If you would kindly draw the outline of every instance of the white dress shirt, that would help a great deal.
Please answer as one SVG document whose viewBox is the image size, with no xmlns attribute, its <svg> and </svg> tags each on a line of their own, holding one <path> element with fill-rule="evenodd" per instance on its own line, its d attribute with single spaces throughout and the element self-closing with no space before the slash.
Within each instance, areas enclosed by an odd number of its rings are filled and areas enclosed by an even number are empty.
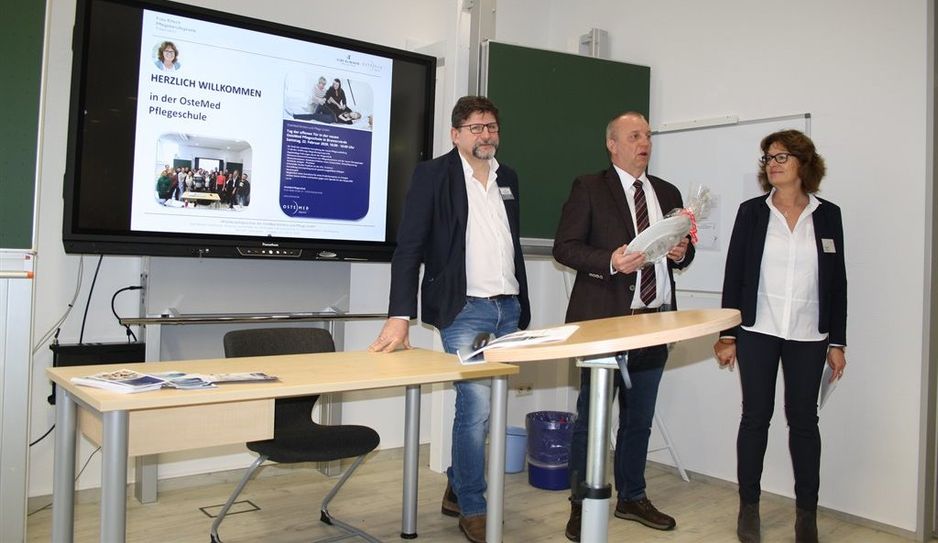
<svg viewBox="0 0 938 543">
<path fill-rule="evenodd" d="M 489 173 L 485 187 L 473 177 L 472 167 L 466 159 L 460 155 L 462 162 L 468 200 L 468 218 L 466 232 L 466 262 L 467 296 L 488 297 L 505 294 L 517 295 L 520 291 L 514 268 L 514 249 L 502 192 L 496 182 L 496 174 L 499 164 L 494 158 L 489 161 Z"/>
<path fill-rule="evenodd" d="M 822 203 L 813 195 L 808 195 L 809 202 L 797 220 L 794 230 L 790 230 L 784 216 L 772 203 L 773 188 L 766 200 L 770 213 L 761 265 L 756 307 L 756 319 L 752 326 L 742 326 L 746 330 L 775 336 L 786 340 L 805 341 L 822 341 L 828 336 L 819 332 L 818 256 L 812 212 Z"/>
<path fill-rule="evenodd" d="M 647 308 L 655 308 L 671 302 L 671 288 L 667 266 L 667 257 L 665 256 L 654 262 L 653 266 L 646 266 L 638 270 L 636 276 L 635 290 L 632 299 L 631 309 Z M 636 179 L 617 166 L 613 165 L 619 177 L 626 195 L 634 229 L 638 234 L 638 226 L 636 220 L 634 197 L 635 191 L 634 182 L 640 179 L 644 191 L 649 222 L 649 227 L 664 218 L 657 197 L 651 184 L 645 173 Z M 656 295 L 654 300 L 646 306 L 639 295 L 643 273 L 656 273 Z M 612 270 L 613 274 L 618 272 Z"/>
</svg>

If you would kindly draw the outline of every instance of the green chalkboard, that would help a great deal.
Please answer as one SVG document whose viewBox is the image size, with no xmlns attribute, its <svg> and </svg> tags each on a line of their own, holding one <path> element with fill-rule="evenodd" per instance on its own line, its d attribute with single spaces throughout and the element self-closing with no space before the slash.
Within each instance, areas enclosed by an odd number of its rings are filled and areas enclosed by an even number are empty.
<svg viewBox="0 0 938 543">
<path fill-rule="evenodd" d="M 0 182 L 0 249 L 31 249 L 34 202 L 39 103 L 45 2 L 33 0 L 4 0 L 4 14 L 0 19 L 0 47 L 4 52 L 0 61 L 0 73 L 4 74 L 0 89 Z"/>
<path fill-rule="evenodd" d="M 487 41 L 484 48 L 482 90 L 498 107 L 502 126 L 498 159 L 517 170 L 520 183 L 521 237 L 539 240 L 553 240 L 561 209 L 567 197 L 572 180 L 578 175 L 608 168 L 610 164 L 605 146 L 605 126 L 615 115 L 627 110 L 634 110 L 648 116 L 650 75 L 650 67 Z"/>
</svg>

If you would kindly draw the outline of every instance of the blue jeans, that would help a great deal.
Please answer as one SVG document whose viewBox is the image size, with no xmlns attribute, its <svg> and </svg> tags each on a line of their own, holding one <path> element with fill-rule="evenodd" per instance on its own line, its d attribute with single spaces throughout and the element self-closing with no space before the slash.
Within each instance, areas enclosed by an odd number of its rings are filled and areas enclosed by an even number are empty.
<svg viewBox="0 0 938 543">
<path fill-rule="evenodd" d="M 448 479 L 457 497 L 462 516 L 469 517 L 486 514 L 484 466 L 485 456 L 485 441 L 490 411 L 491 380 L 482 380 L 454 382 L 456 392 L 455 414 L 453 426 L 451 467 L 447 469 Z M 457 349 L 467 350 L 479 333 L 490 333 L 498 337 L 517 330 L 520 313 L 520 304 L 517 298 L 512 296 L 493 299 L 467 297 L 466 304 L 451 324 L 440 331 L 445 352 L 455 353 Z"/>
<path fill-rule="evenodd" d="M 626 389 L 619 372 L 614 370 L 614 386 L 617 390 L 619 403 L 619 423 L 614 454 L 614 472 L 617 495 L 620 500 L 637 500 L 645 497 L 646 484 L 644 475 L 649 440 L 659 385 L 668 353 L 665 345 L 629 351 L 629 367 L 647 368 L 630 371 L 632 389 Z M 589 421 L 590 369 L 584 367 L 581 371 L 581 383 L 577 406 L 577 419 L 574 425 L 571 447 L 570 470 L 572 501 L 577 502 L 582 500 L 585 480 L 587 456 L 587 438 Z"/>
</svg>

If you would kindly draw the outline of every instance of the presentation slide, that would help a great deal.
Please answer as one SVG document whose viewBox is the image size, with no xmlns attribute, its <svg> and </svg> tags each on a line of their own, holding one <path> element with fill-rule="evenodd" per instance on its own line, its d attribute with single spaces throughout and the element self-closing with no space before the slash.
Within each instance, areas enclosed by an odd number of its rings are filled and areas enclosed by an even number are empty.
<svg viewBox="0 0 938 543">
<path fill-rule="evenodd" d="M 372 241 L 386 241 L 388 151 L 392 63 L 388 58 L 152 11 L 143 11 L 130 229 L 137 231 Z"/>
</svg>

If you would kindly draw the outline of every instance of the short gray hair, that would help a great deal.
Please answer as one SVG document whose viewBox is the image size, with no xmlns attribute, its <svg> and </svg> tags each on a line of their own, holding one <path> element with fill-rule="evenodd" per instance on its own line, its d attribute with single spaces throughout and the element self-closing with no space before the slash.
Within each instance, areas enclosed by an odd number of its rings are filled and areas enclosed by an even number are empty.
<svg viewBox="0 0 938 543">
<path fill-rule="evenodd" d="M 630 116 L 637 117 L 643 120 L 647 123 L 648 121 L 642 113 L 633 110 L 629 110 L 618 114 L 614 117 L 607 123 L 606 130 L 606 140 L 614 139 L 614 127 L 616 123 L 620 118 Z"/>
</svg>

